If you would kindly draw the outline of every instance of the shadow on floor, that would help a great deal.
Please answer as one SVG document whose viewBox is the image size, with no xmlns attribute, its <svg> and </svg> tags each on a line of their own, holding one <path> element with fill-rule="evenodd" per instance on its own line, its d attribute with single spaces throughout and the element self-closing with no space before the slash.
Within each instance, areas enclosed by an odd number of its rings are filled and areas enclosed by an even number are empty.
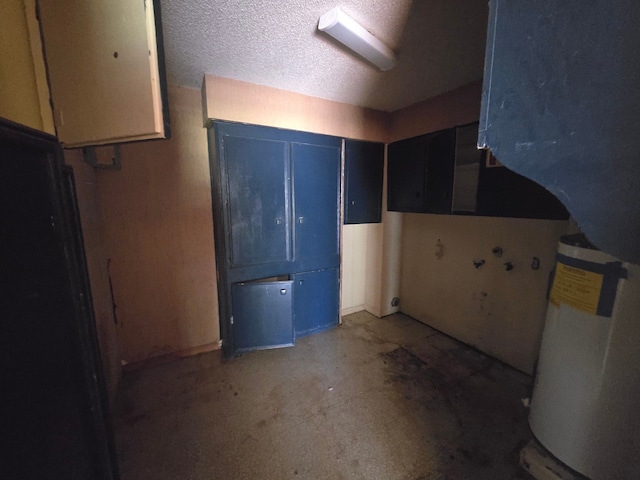
<svg viewBox="0 0 640 480">
<path fill-rule="evenodd" d="M 531 392 L 531 378 L 458 342 L 400 313 L 379 319 L 364 311 L 344 317 L 342 327 L 298 340 L 295 347 L 255 352 L 225 362 L 218 351 L 125 375 L 121 387 L 116 432 L 121 475 L 123 480 L 159 479 L 284 479 L 483 480 L 515 479 L 518 474 L 518 453 L 531 437 L 526 420 L 528 412 L 521 401 Z"/>
</svg>

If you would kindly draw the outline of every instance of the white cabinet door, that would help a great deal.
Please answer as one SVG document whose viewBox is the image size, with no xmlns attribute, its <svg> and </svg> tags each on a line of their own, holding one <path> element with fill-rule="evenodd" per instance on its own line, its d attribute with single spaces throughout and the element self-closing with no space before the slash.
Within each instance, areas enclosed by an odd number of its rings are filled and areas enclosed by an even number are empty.
<svg viewBox="0 0 640 480">
<path fill-rule="evenodd" d="M 162 97 L 161 93 L 153 0 L 119 0 L 99 1 L 77 0 L 40 0 L 39 5 L 45 52 L 54 110 L 54 119 L 59 139 L 67 147 L 121 142 L 165 137 Z"/>
</svg>

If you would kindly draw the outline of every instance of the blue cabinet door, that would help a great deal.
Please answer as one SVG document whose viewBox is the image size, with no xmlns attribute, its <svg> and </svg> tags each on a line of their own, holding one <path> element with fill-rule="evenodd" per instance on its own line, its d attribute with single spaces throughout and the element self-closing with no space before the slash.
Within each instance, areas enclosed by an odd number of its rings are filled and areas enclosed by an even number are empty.
<svg viewBox="0 0 640 480">
<path fill-rule="evenodd" d="M 228 206 L 230 246 L 230 267 L 235 268 L 261 265 L 290 260 L 290 237 L 288 233 L 289 213 L 288 200 L 289 190 L 287 142 L 260 138 L 226 136 L 222 138 L 226 173 L 226 185 Z"/>
<path fill-rule="evenodd" d="M 382 194 L 384 163 L 384 144 L 355 140 L 345 140 L 345 166 L 344 173 L 345 177 L 344 224 L 377 223 L 381 221 Z"/>
<path fill-rule="evenodd" d="M 291 143 L 291 150 L 293 173 L 293 193 L 294 251 L 295 260 L 299 265 L 298 271 L 339 265 L 340 174 L 341 162 L 341 149 L 337 147 L 295 143 Z"/>
<path fill-rule="evenodd" d="M 232 285 L 232 324 L 235 352 L 240 352 L 294 345 L 292 305 L 292 281 L 283 281 L 263 282 L 257 281 L 246 283 L 237 283 Z"/>
<path fill-rule="evenodd" d="M 388 178 L 387 207 L 388 211 L 415 212 L 423 212 L 425 207 L 425 196 L 427 149 L 427 139 L 424 135 L 388 144 L 388 157 L 387 174 Z"/>
<path fill-rule="evenodd" d="M 333 268 L 318 271 L 299 273 L 292 276 L 294 293 L 294 324 L 296 338 L 336 326 L 339 322 L 339 269 Z"/>
<path fill-rule="evenodd" d="M 427 169 L 425 189 L 425 212 L 430 213 L 450 214 L 452 209 L 452 197 L 454 177 L 456 138 L 456 132 L 455 128 L 451 128 L 427 135 Z"/>
</svg>

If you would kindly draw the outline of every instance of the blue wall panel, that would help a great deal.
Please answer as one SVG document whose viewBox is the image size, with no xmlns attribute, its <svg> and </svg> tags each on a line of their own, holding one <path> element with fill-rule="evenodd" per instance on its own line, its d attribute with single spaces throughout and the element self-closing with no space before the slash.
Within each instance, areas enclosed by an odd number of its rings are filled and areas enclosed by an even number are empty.
<svg viewBox="0 0 640 480">
<path fill-rule="evenodd" d="M 640 103 L 640 4 L 637 0 L 593 0 L 586 2 L 582 0 L 491 0 L 479 138 L 479 144 L 490 148 L 501 162 L 511 169 L 538 182 L 557 196 L 565 205 L 589 239 L 599 248 L 627 261 L 640 263 L 640 116 L 637 109 Z"/>
</svg>

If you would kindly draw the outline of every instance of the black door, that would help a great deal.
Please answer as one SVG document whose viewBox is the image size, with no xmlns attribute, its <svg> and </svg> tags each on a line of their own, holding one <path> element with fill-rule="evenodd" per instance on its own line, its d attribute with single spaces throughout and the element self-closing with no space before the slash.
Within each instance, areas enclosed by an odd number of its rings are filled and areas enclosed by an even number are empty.
<svg viewBox="0 0 640 480">
<path fill-rule="evenodd" d="M 105 410 L 106 401 L 95 338 L 81 293 L 90 290 L 80 284 L 83 275 L 78 271 L 78 249 L 74 242 L 73 224 L 68 215 L 71 195 L 65 196 L 65 186 L 60 167 L 60 150 L 53 138 L 0 121 L 0 360 L 2 364 L 2 407 L 0 411 L 0 427 L 2 431 L 2 479 L 111 479 L 117 476 Z"/>
</svg>

